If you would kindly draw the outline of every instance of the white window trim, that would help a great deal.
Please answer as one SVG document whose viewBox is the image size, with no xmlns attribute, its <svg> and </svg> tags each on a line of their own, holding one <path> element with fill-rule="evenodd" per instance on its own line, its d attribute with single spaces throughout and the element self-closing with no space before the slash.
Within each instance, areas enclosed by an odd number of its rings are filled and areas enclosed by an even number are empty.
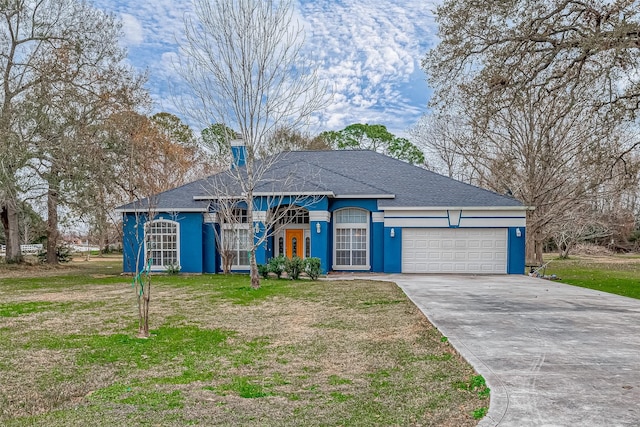
<svg viewBox="0 0 640 427">
<path fill-rule="evenodd" d="M 148 243 L 147 235 L 148 231 L 152 224 L 164 222 L 176 225 L 176 258 L 179 266 L 181 265 L 180 248 L 180 223 L 176 221 L 171 220 L 162 218 L 159 218 L 152 221 L 146 223 L 144 230 L 144 251 L 145 257 L 144 261 L 146 266 L 148 262 L 148 255 L 149 253 L 147 245 Z M 151 266 L 150 269 L 152 271 L 165 271 L 167 266 L 163 264 L 164 265 L 159 265 Z"/>
<path fill-rule="evenodd" d="M 371 213 L 365 209 L 354 207 L 345 207 L 337 210 L 333 212 L 333 263 L 332 270 L 341 270 L 358 271 L 360 270 L 367 271 L 371 269 L 370 264 L 370 220 Z M 360 265 L 356 266 L 350 265 L 339 265 L 336 263 L 337 257 L 337 229 L 345 229 L 362 228 L 364 224 L 366 231 L 366 265 Z M 336 214 L 343 210 L 347 210 L 348 209 L 354 209 L 362 211 L 366 214 L 367 220 L 363 223 L 342 223 L 338 224 Z"/>
<path fill-rule="evenodd" d="M 236 224 L 221 224 L 222 235 L 222 239 L 226 239 L 225 238 L 227 230 L 241 230 L 239 229 L 249 230 L 249 237 L 252 238 L 254 237 L 254 234 L 252 233 L 248 223 L 240 223 Z M 232 265 L 230 270 L 245 270 L 250 269 L 250 264 L 242 265 Z M 223 247 L 224 245 L 224 240 L 223 241 Z"/>
</svg>

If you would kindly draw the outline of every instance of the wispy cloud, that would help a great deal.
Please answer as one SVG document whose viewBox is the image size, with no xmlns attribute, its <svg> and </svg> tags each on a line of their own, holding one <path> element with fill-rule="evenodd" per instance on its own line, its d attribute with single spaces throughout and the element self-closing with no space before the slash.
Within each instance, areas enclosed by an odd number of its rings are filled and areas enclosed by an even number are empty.
<svg viewBox="0 0 640 427">
<path fill-rule="evenodd" d="M 296 15 L 304 26 L 306 36 L 305 53 L 320 65 L 321 77 L 331 83 L 335 93 L 332 103 L 318 118 L 319 130 L 339 129 L 356 122 L 383 123 L 394 132 L 402 133 L 419 118 L 426 109 L 429 91 L 419 63 L 435 40 L 435 23 L 432 12 L 438 0 L 406 0 L 351 1 L 345 0 L 296 0 Z M 178 48 L 176 41 L 182 37 L 184 16 L 192 11 L 190 2 L 176 2 L 172 0 L 135 1 L 119 0 L 93 0 L 96 6 L 119 15 L 123 21 L 124 43 L 129 50 L 129 59 L 133 65 L 149 72 L 149 87 L 156 102 L 156 109 L 179 113 L 175 103 L 176 83 L 180 81 L 174 66 Z"/>
</svg>

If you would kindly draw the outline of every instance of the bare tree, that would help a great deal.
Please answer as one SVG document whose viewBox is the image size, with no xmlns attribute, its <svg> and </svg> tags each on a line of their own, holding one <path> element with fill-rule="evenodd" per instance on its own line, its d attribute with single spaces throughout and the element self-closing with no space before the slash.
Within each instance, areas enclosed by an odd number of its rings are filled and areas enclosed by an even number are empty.
<svg viewBox="0 0 640 427">
<path fill-rule="evenodd" d="M 88 163 L 84 157 L 88 150 L 82 145 L 90 140 L 91 127 L 119 108 L 130 109 L 145 96 L 141 89 L 143 80 L 122 63 L 126 53 L 117 45 L 121 27 L 114 18 L 80 0 L 5 1 L 0 10 L 4 23 L 0 28 L 0 67 L 3 74 L 0 114 L 0 141 L 3 145 L 0 166 L 1 198 L 3 217 L 6 221 L 5 233 L 11 246 L 8 259 L 20 261 L 20 254 L 14 243 L 18 228 L 14 217 L 16 205 L 22 194 L 39 190 L 34 185 L 45 189 L 48 207 L 48 262 L 56 262 L 55 250 L 58 234 L 57 208 L 60 202 L 75 191 L 75 187 L 84 181 L 90 171 L 82 166 Z"/>
<path fill-rule="evenodd" d="M 423 116 L 410 130 L 411 139 L 425 154 L 425 161 L 428 167 L 451 178 L 472 184 L 478 184 L 474 172 L 462 150 L 457 147 L 468 147 L 473 136 L 472 130 L 462 118 L 449 115 L 441 116 L 433 114 Z"/>
<path fill-rule="evenodd" d="M 540 92 L 545 90 L 532 88 L 514 97 L 510 106 L 497 111 L 493 115 L 475 120 L 467 106 L 463 106 L 458 125 L 469 132 L 463 138 L 451 138 L 444 146 L 437 138 L 431 147 L 436 151 L 446 150 L 443 157 L 454 155 L 464 159 L 464 164 L 472 168 L 478 184 L 503 194 L 511 195 L 533 209 L 527 211 L 527 260 L 531 263 L 541 263 L 544 240 L 552 236 L 552 229 L 557 228 L 569 212 L 577 212 L 600 196 L 597 191 L 614 180 L 621 185 L 627 185 L 624 168 L 615 166 L 620 158 L 626 159 L 630 168 L 634 160 L 625 152 L 633 142 L 625 137 L 626 131 L 609 125 L 591 111 L 583 109 L 575 99 L 558 97 Z"/>
<path fill-rule="evenodd" d="M 640 141 L 624 138 L 629 120 L 635 118 L 640 105 L 640 85 L 633 72 L 640 64 L 638 53 L 640 46 L 640 8 L 637 1 L 585 2 L 570 0 L 492 2 L 444 1 L 437 11 L 441 43 L 429 53 L 422 64 L 435 91 L 430 103 L 441 117 L 454 112 L 472 131 L 472 138 L 456 145 L 456 150 L 477 173 L 481 184 L 499 192 L 509 193 L 534 209 L 527 213 L 527 261 L 542 262 L 542 244 L 566 213 L 578 211 L 585 203 L 596 203 L 599 188 L 615 182 L 623 186 L 613 191 L 618 193 L 633 180 L 625 179 L 635 167 L 633 153 Z"/>
<path fill-rule="evenodd" d="M 331 150 L 332 148 L 330 144 L 323 138 L 319 135 L 314 137 L 307 135 L 295 130 L 284 128 L 275 131 L 272 135 L 265 153 L 261 157 L 279 153 L 285 151 L 299 151 L 308 150 L 312 151 L 321 150 Z"/>
<path fill-rule="evenodd" d="M 254 223 L 254 194 L 264 174 L 276 160 L 277 155 L 261 162 L 259 156 L 276 130 L 284 128 L 293 129 L 309 123 L 313 114 L 326 104 L 326 88 L 319 82 L 317 67 L 304 58 L 302 51 L 303 39 L 303 27 L 294 19 L 292 1 L 258 0 L 194 0 L 194 16 L 186 19 L 186 43 L 181 47 L 184 61 L 181 65 L 182 75 L 195 93 L 194 103 L 184 107 L 203 127 L 213 123 L 223 123 L 236 130 L 242 135 L 246 148 L 246 163 L 243 168 L 232 169 L 230 175 L 237 185 L 238 193 L 246 204 L 248 224 Z M 260 282 L 255 255 L 255 245 L 253 241 L 249 250 L 252 287 L 259 287 Z"/>
<path fill-rule="evenodd" d="M 485 116 L 508 105 L 516 93 L 524 89 L 538 88 L 553 96 L 562 97 L 570 96 L 574 89 L 585 88 L 582 92 L 582 108 L 595 108 L 602 113 L 618 119 L 635 115 L 640 107 L 640 83 L 635 72 L 640 66 L 640 4 L 637 0 L 617 0 L 611 1 L 551 0 L 536 2 L 526 0 L 500 1 L 446 0 L 437 9 L 440 43 L 428 54 L 423 63 L 435 92 L 431 101 L 433 105 L 444 105 L 455 99 L 465 99 Z"/>
</svg>

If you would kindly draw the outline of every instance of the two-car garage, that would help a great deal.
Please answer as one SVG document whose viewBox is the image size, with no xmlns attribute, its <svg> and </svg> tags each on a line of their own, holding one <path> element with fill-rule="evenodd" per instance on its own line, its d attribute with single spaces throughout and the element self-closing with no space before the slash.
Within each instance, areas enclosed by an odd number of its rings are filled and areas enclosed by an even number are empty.
<svg viewBox="0 0 640 427">
<path fill-rule="evenodd" d="M 404 228 L 402 236 L 402 273 L 454 273 L 477 274 L 507 274 L 507 228 Z"/>
</svg>

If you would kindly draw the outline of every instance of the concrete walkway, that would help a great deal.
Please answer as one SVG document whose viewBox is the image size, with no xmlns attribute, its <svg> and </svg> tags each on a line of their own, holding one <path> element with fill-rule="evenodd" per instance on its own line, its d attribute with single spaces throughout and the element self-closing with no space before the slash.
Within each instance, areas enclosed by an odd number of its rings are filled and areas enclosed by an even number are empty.
<svg viewBox="0 0 640 427">
<path fill-rule="evenodd" d="M 640 300 L 633 299 L 524 276 L 430 276 L 397 274 L 369 276 L 365 278 L 395 281 L 442 333 L 486 380 L 491 390 L 490 410 L 479 426 L 640 426 Z"/>
</svg>

